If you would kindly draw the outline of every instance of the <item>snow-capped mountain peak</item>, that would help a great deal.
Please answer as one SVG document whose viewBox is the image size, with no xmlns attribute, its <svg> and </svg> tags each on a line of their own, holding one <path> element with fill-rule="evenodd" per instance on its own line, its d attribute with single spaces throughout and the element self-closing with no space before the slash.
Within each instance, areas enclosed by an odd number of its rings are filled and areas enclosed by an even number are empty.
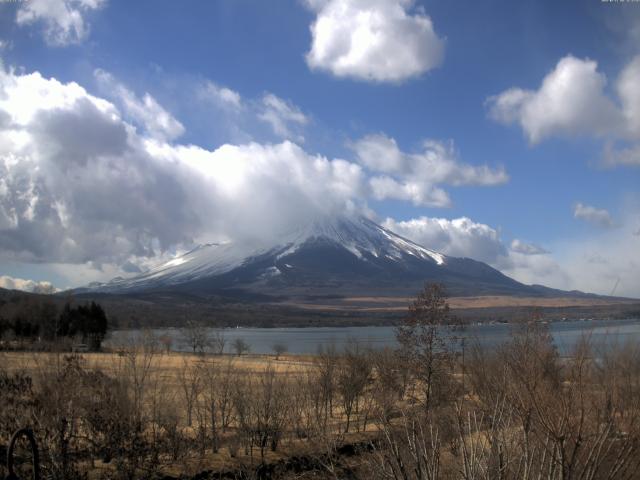
<svg viewBox="0 0 640 480">
<path fill-rule="evenodd" d="M 197 292 L 211 292 L 226 291 L 230 288 L 281 295 L 285 292 L 306 295 L 344 293 L 346 289 L 363 294 L 393 290 L 413 291 L 425 281 L 445 282 L 454 292 L 481 288 L 492 292 L 515 291 L 525 287 L 485 264 L 468 259 L 449 257 L 412 242 L 386 229 L 364 216 L 344 216 L 314 218 L 280 235 L 250 242 L 236 242 L 204 244 L 145 273 L 126 279 L 115 279 L 109 283 L 87 287 L 90 291 L 114 293 L 123 293 L 173 289 Z"/>
<path fill-rule="evenodd" d="M 312 240 L 321 240 L 331 242 L 341 246 L 359 258 L 363 258 L 367 253 L 376 257 L 389 254 L 389 258 L 399 258 L 403 253 L 433 260 L 439 265 L 444 263 L 446 257 L 439 253 L 420 246 L 389 231 L 363 216 L 341 216 L 339 217 L 325 217 L 314 220 L 289 234 L 280 244 L 289 244 L 288 248 L 278 256 L 283 257 L 294 252 L 303 245 Z"/>
</svg>

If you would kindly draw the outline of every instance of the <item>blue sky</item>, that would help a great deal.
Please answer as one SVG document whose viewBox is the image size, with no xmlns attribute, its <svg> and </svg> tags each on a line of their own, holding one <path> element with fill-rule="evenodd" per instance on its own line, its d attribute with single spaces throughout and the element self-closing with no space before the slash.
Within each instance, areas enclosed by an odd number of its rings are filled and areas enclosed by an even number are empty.
<svg viewBox="0 0 640 480">
<path fill-rule="evenodd" d="M 300 214 L 278 204 L 302 197 L 301 205 L 316 205 L 329 196 L 337 210 L 346 203 L 402 234 L 446 254 L 476 257 L 525 282 L 608 293 L 619 278 L 619 294 L 640 296 L 640 130 L 640 4 L 588 1 L 472 2 L 389 0 L 196 1 L 28 0 L 0 3 L 0 55 L 4 70 L 5 110 L 13 122 L 0 122 L 10 139 L 22 130 L 29 144 L 0 141 L 1 206 L 7 221 L 0 221 L 0 273 L 6 285 L 33 288 L 34 282 L 52 282 L 58 289 L 142 269 L 211 236 L 234 239 L 247 233 L 223 218 L 229 201 L 248 222 L 265 217 L 249 196 L 256 188 L 294 223 Z M 73 124 L 57 120 L 54 130 L 41 119 L 64 111 L 84 125 L 80 103 L 104 101 L 127 133 L 126 149 L 87 154 L 86 145 L 47 158 L 48 145 L 74 134 Z M 139 203 L 126 215 L 97 206 L 96 213 L 52 178 L 68 175 L 86 179 L 89 171 L 112 178 L 114 188 L 100 191 L 101 202 L 130 196 Z M 29 120 L 17 120 L 31 89 L 70 92 L 74 81 L 83 91 L 71 102 L 58 99 L 47 106 L 34 106 Z M 227 170 L 215 163 L 218 158 L 239 166 L 246 187 L 211 197 L 206 190 L 228 184 Z M 153 192 L 153 185 L 129 180 L 133 175 L 151 171 L 169 185 L 163 192 Z M 180 165 L 180 172 L 168 170 L 151 147 L 134 146 L 150 140 L 166 146 L 161 156 Z M 194 168 L 184 148 L 190 145 L 212 155 Z M 325 176 L 306 169 L 318 156 L 327 160 L 333 171 Z M 286 177 L 293 169 L 310 177 L 300 184 L 273 181 L 272 176 Z M 63 163 L 76 155 L 90 155 L 78 171 Z M 149 221 L 149 210 L 171 209 L 166 218 Z M 261 155 L 260 171 L 244 155 Z M 199 171 L 191 181 L 181 164 Z M 109 234 L 97 236 L 94 217 Z M 25 81 L 39 71 L 38 86 Z M 212 183 L 193 187 L 205 175 Z M 277 150 L 287 141 L 297 149 Z M 11 92 L 11 85 L 24 83 L 24 88 Z M 334 159 L 346 162 L 349 175 Z"/>
</svg>

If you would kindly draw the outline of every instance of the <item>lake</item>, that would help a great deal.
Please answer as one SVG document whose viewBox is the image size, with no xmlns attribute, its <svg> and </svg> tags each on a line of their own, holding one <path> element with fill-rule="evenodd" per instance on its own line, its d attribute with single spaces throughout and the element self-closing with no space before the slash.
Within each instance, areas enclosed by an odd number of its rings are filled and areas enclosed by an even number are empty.
<svg viewBox="0 0 640 480">
<path fill-rule="evenodd" d="M 217 330 L 211 329 L 223 333 L 227 344 L 225 351 L 231 352 L 231 343 L 240 337 L 251 347 L 251 353 L 263 354 L 272 353 L 272 346 L 277 343 L 285 345 L 289 353 L 300 354 L 312 354 L 318 352 L 318 347 L 333 344 L 340 350 L 348 341 L 354 341 L 361 345 L 377 349 L 396 346 L 394 327 L 364 326 L 360 327 L 320 327 L 298 328 L 237 328 Z M 549 323 L 549 328 L 559 352 L 566 354 L 571 351 L 576 342 L 588 334 L 596 347 L 609 347 L 626 343 L 640 341 L 640 319 L 627 319 L 625 320 L 581 320 Z M 465 338 L 466 345 L 477 342 L 486 347 L 496 346 L 508 340 L 514 324 L 483 324 L 469 326 L 457 335 Z M 189 351 L 181 329 L 151 329 L 155 336 L 167 335 L 173 338 L 172 349 L 178 351 Z M 143 334 L 140 330 L 120 331 L 113 331 L 105 344 L 114 346 L 134 340 Z"/>
</svg>

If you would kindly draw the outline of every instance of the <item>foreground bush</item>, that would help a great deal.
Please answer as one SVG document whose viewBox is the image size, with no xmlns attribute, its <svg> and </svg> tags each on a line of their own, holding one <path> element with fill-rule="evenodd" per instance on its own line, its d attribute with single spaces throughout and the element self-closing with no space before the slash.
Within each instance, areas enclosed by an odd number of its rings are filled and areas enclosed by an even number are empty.
<svg viewBox="0 0 640 480">
<path fill-rule="evenodd" d="M 598 352 L 585 338 L 566 359 L 559 356 L 546 326 L 535 319 L 514 329 L 511 341 L 491 350 L 475 346 L 462 357 L 453 347 L 457 331 L 441 288 L 429 285 L 413 304 L 405 323 L 398 330 L 399 350 L 371 351 L 351 341 L 342 353 L 331 347 L 319 351 L 312 361 L 298 362 L 289 370 L 281 360 L 260 362 L 254 357 L 162 354 L 157 342 L 147 336 L 113 354 L 77 355 L 51 354 L 6 354 L 0 365 L 0 445 L 6 445 L 12 432 L 22 427 L 32 427 L 40 446 L 44 478 L 57 480 L 82 478 L 109 479 L 160 478 L 167 473 L 190 475 L 213 470 L 226 470 L 228 478 L 292 478 L 312 469 L 314 478 L 422 479 L 509 480 L 635 479 L 640 477 L 640 347 L 629 345 Z"/>
</svg>

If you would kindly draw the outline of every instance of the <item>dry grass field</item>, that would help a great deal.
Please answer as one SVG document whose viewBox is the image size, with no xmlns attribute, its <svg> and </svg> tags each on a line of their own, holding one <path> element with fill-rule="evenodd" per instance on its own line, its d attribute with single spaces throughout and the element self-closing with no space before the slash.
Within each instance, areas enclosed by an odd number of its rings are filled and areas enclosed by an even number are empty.
<svg viewBox="0 0 640 480">
<path fill-rule="evenodd" d="M 630 343 L 609 351 L 594 350 L 586 337 L 565 357 L 559 357 L 546 323 L 535 317 L 515 327 L 509 341 L 491 348 L 469 347 L 464 357 L 449 348 L 438 326 L 450 324 L 449 310 L 438 286 L 431 286 L 411 304 L 406 321 L 396 330 L 398 349 L 373 351 L 349 342 L 341 352 L 329 347 L 313 356 L 276 355 L 201 355 L 166 353 L 152 333 L 116 351 L 100 353 L 0 352 L 0 447 L 7 444 L 11 433 L 24 426 L 32 427 L 39 442 L 45 478 L 59 480 L 210 479 L 332 478 L 414 480 L 518 480 L 637 479 L 640 474 L 640 348 Z M 0 466 L 0 478 L 7 474 Z"/>
<path fill-rule="evenodd" d="M 517 307 L 546 308 L 589 307 L 620 305 L 630 305 L 639 304 L 637 299 L 624 299 L 612 297 L 595 297 L 591 298 L 583 297 L 552 297 L 548 298 L 538 297 L 492 296 L 474 296 L 472 297 L 449 297 L 448 302 L 452 309 L 475 309 Z M 329 300 L 321 303 L 312 303 L 296 302 L 289 305 L 310 310 L 333 310 L 340 311 L 349 310 L 367 312 L 404 312 L 412 299 L 408 297 L 349 297 Z"/>
<path fill-rule="evenodd" d="M 86 396 L 96 395 L 94 391 L 82 391 L 83 379 L 94 373 L 114 379 L 123 386 L 130 401 L 124 411 L 113 410 L 115 414 L 125 416 L 130 426 L 141 420 L 145 424 L 141 433 L 149 443 L 158 444 L 159 452 L 153 467 L 136 461 L 131 478 L 145 478 L 144 470 L 175 476 L 194 475 L 205 470 L 224 471 L 249 471 L 262 462 L 272 463 L 298 455 L 319 456 L 339 442 L 362 442 L 375 428 L 371 402 L 359 402 L 360 412 L 349 414 L 350 431 L 345 433 L 346 415 L 337 397 L 329 412 L 307 410 L 306 398 L 312 389 L 319 386 L 318 357 L 298 355 L 199 355 L 132 348 L 116 352 L 82 353 L 12 351 L 0 352 L 0 370 L 10 378 L 14 375 L 32 378 L 34 390 L 47 390 L 51 382 L 64 391 L 63 406 L 51 404 L 54 414 L 70 415 L 59 410 L 73 409 L 79 417 L 82 406 Z M 118 471 L 124 467 L 122 463 L 102 460 L 99 456 L 89 462 L 78 460 L 75 467 L 96 479 L 120 477 Z M 106 409 L 102 421 L 111 423 L 108 401 L 120 401 L 107 395 L 108 399 L 99 399 L 95 408 Z M 293 430 L 316 429 L 321 422 L 325 433 L 312 437 L 310 432 L 297 434 Z M 68 380 L 76 369 L 81 370 L 80 379 Z M 327 407 L 325 399 L 316 398 L 320 410 Z M 224 419 L 223 404 L 228 408 L 228 418 Z M 272 428 L 282 431 L 273 439 Z M 86 437 L 89 433 L 78 434 L 78 439 Z M 175 437 L 159 441 L 160 436 Z M 362 423 L 363 415 L 371 417 Z"/>
<path fill-rule="evenodd" d="M 187 353 L 173 352 L 168 354 L 163 352 L 153 355 L 151 372 L 170 382 L 176 379 L 180 369 L 184 368 L 185 364 L 193 366 L 207 364 L 222 366 L 230 362 L 239 370 L 248 374 L 261 372 L 270 365 L 279 374 L 293 375 L 306 372 L 313 367 L 313 356 L 295 355 L 281 355 L 277 361 L 275 355 L 268 355 L 246 354 L 241 356 L 233 355 L 196 355 Z M 5 371 L 22 371 L 28 374 L 34 374 L 49 370 L 54 371 L 62 365 L 68 353 L 35 352 L 23 351 L 0 351 L 0 361 Z M 89 352 L 80 354 L 85 368 L 99 370 L 114 375 L 123 370 L 126 360 L 126 355 L 121 352 Z"/>
</svg>

